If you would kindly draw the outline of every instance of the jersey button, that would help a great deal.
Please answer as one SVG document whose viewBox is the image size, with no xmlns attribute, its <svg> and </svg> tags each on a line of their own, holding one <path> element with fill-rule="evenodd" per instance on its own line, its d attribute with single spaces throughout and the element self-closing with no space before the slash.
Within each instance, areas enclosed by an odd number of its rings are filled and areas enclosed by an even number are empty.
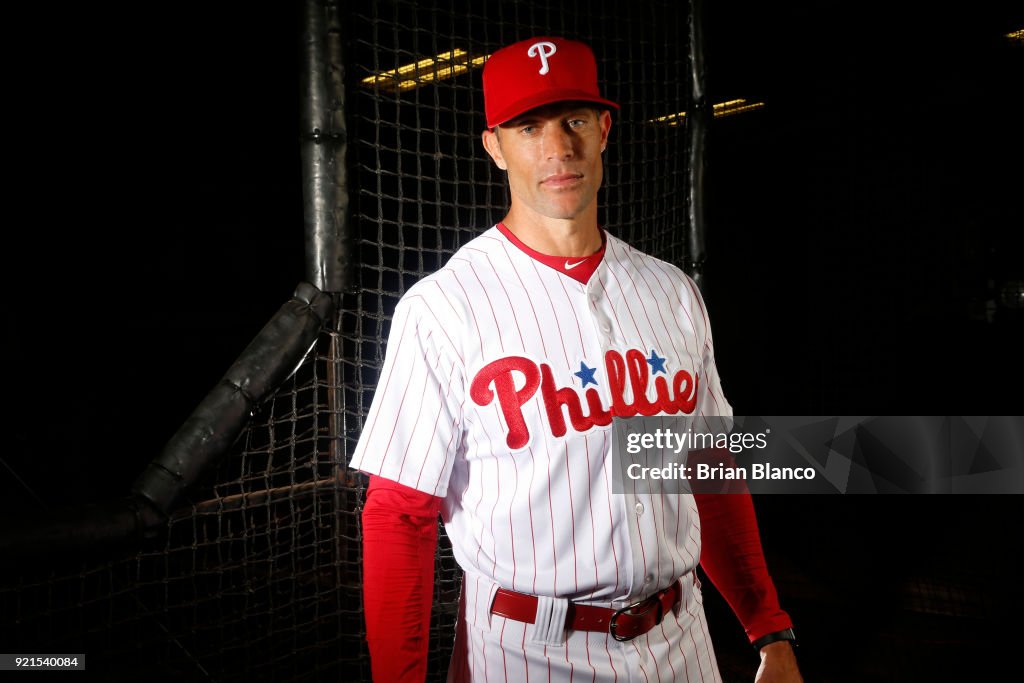
<svg viewBox="0 0 1024 683">
<path fill-rule="evenodd" d="M 635 511 L 638 516 L 643 514 L 644 510 L 644 507 L 642 503 L 637 503 L 635 506 Z"/>
<path fill-rule="evenodd" d="M 649 574 L 650 575 L 645 576 L 644 579 L 644 584 L 650 584 L 653 580 L 653 576 Z"/>
</svg>

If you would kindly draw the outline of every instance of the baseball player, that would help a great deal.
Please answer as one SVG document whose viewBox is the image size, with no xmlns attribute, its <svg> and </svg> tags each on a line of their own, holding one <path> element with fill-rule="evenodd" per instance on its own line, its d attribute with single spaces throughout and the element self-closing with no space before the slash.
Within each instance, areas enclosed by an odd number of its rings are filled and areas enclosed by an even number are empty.
<svg viewBox="0 0 1024 683">
<path fill-rule="evenodd" d="M 395 309 L 383 371 L 351 465 L 371 475 L 363 516 L 366 623 L 375 681 L 422 681 L 425 675 L 438 513 L 442 518 L 464 576 L 449 681 L 721 681 L 705 620 L 696 568 L 698 561 L 735 610 L 763 661 L 755 679 L 765 683 L 801 681 L 791 644 L 792 623 L 779 604 L 767 571 L 749 495 L 655 495 L 613 491 L 612 418 L 636 415 L 732 416 L 718 377 L 707 313 L 696 285 L 680 270 L 630 247 L 598 226 L 597 197 L 615 104 L 599 95 L 595 58 L 586 44 L 557 37 L 536 37 L 498 50 L 486 64 L 483 75 L 486 119 L 482 145 L 510 182 L 511 206 L 504 220 L 461 248 L 442 269 L 412 286 Z"/>
</svg>

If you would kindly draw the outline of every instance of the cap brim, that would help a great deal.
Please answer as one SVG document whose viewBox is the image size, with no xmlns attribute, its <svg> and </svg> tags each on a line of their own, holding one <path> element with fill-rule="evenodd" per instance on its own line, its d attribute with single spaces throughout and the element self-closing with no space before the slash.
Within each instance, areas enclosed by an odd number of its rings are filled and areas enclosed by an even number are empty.
<svg viewBox="0 0 1024 683">
<path fill-rule="evenodd" d="M 532 109 L 557 102 L 572 101 L 578 101 L 598 104 L 617 109 L 621 108 L 618 104 L 609 100 L 599 97 L 585 91 L 569 89 L 553 89 L 534 94 L 510 104 L 494 116 L 487 119 L 487 124 L 489 128 L 497 127 L 522 114 Z"/>
</svg>

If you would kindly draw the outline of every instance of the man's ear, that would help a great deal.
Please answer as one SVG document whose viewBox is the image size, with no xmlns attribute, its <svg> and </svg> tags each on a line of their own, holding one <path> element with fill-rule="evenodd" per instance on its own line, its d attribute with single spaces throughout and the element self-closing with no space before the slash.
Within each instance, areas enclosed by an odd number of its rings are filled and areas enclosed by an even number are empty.
<svg viewBox="0 0 1024 683">
<path fill-rule="evenodd" d="M 602 109 L 599 115 L 599 121 L 601 129 L 601 152 L 605 151 L 607 144 L 612 121 L 612 117 L 608 109 Z"/>
<path fill-rule="evenodd" d="M 482 139 L 485 149 L 491 157 L 494 162 L 499 169 L 504 170 L 508 168 L 501 151 L 500 142 L 498 138 L 498 134 L 495 129 L 485 129 L 482 134 Z"/>
</svg>

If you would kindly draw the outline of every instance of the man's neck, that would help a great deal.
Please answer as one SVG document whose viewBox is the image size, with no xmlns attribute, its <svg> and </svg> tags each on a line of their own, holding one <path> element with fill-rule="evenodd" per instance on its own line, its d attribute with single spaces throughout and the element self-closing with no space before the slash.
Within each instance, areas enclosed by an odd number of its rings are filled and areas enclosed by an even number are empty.
<svg viewBox="0 0 1024 683">
<path fill-rule="evenodd" d="M 596 212 L 587 211 L 585 215 L 569 219 L 554 219 L 524 211 L 516 211 L 514 206 L 502 222 L 517 238 L 532 249 L 545 255 L 571 257 L 584 257 L 596 253 L 602 246 L 601 232 L 598 226 Z"/>
</svg>

